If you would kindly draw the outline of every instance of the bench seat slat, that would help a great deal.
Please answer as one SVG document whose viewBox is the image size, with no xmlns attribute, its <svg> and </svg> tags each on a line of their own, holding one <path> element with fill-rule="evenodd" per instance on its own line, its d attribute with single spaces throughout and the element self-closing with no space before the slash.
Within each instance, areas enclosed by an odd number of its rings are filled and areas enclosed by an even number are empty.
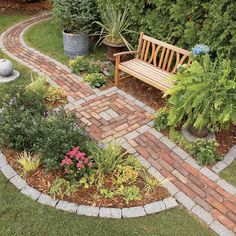
<svg viewBox="0 0 236 236">
<path fill-rule="evenodd" d="M 172 82 L 169 78 L 171 74 L 164 72 L 157 68 L 151 65 L 146 62 L 139 60 L 136 59 L 125 62 L 124 62 L 119 65 L 119 69 L 141 80 L 150 84 L 155 87 L 160 89 L 164 91 L 172 87 Z"/>
</svg>

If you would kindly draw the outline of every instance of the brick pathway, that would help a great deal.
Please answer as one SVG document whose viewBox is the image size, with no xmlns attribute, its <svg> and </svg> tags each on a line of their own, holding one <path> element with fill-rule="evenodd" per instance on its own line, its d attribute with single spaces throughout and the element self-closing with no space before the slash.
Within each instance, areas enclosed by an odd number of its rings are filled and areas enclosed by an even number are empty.
<svg viewBox="0 0 236 236">
<path fill-rule="evenodd" d="M 26 45 L 23 41 L 23 34 L 28 27 L 40 21 L 47 19 L 50 16 L 42 15 L 23 22 L 11 28 L 2 35 L 1 46 L 2 51 L 37 72 L 41 73 L 50 78 L 50 82 L 59 85 L 69 93 L 70 103 L 65 107 L 69 110 L 75 109 L 80 123 L 85 124 L 92 137 L 98 140 L 118 138 L 123 147 L 133 154 L 159 179 L 166 179 L 164 185 L 177 200 L 186 208 L 206 223 L 219 235 L 235 235 L 236 231 L 236 189 L 206 167 L 201 167 L 185 152 L 178 147 L 167 138 L 153 128 L 151 120 L 152 109 L 124 92 L 115 88 L 104 91 L 93 90 L 87 84 L 83 83 L 79 77 L 70 73 L 69 69 L 51 58 L 42 54 Z"/>
</svg>

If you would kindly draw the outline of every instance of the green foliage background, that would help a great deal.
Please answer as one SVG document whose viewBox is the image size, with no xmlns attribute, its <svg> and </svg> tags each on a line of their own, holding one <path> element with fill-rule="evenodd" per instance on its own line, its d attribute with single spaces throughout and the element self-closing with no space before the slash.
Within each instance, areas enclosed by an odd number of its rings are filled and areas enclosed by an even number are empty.
<svg viewBox="0 0 236 236">
<path fill-rule="evenodd" d="M 114 5 L 118 8 L 127 8 L 130 13 L 132 24 L 132 30 L 143 31 L 147 34 L 154 37 L 158 37 L 159 39 L 189 50 L 197 43 L 208 44 L 211 48 L 212 52 L 214 56 L 224 54 L 224 57 L 228 57 L 236 63 L 236 1 L 234 0 L 150 0 L 101 0 L 97 0 L 99 11 L 102 12 L 108 4 Z M 133 43 L 137 42 L 137 38 L 132 40 Z"/>
</svg>

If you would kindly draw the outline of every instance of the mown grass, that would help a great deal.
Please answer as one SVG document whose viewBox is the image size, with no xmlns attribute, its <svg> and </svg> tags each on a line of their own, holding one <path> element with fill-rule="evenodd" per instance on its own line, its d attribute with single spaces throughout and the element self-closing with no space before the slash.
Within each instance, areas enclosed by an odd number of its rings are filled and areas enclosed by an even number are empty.
<svg viewBox="0 0 236 236">
<path fill-rule="evenodd" d="M 11 26 L 13 24 L 21 21 L 27 18 L 27 15 L 13 15 L 3 14 L 5 15 L 0 15 L 0 33 L 1 33 Z"/>
<path fill-rule="evenodd" d="M 85 217 L 60 211 L 53 208 L 41 205 L 33 201 L 16 190 L 14 186 L 9 183 L 1 173 L 0 176 L 0 235 L 8 236 L 17 235 L 58 235 L 82 235 L 98 236 L 111 235 L 137 235 L 180 236 L 210 236 L 215 234 L 213 233 L 200 223 L 186 211 L 180 207 L 158 214 L 134 219 L 118 220 L 89 217 Z"/>
<path fill-rule="evenodd" d="M 62 30 L 56 26 L 53 20 L 54 19 L 51 19 L 33 26 L 26 32 L 24 37 L 27 44 L 43 53 L 52 57 L 64 64 L 68 65 L 69 59 L 68 57 L 64 55 L 63 47 Z M 104 48 L 100 46 L 95 46 L 93 43 L 90 48 L 90 53 L 87 57 L 92 59 L 99 60 L 105 60 L 105 50 Z"/>
<path fill-rule="evenodd" d="M 235 186 L 236 188 L 236 160 L 234 160 L 232 164 L 220 173 L 220 176 L 228 182 Z"/>
</svg>

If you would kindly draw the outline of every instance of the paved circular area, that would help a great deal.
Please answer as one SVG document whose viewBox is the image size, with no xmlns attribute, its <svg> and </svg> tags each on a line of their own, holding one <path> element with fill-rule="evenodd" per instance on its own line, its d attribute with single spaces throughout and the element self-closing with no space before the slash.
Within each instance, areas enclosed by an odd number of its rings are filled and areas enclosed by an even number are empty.
<svg viewBox="0 0 236 236">
<path fill-rule="evenodd" d="M 112 88 L 102 92 L 96 89 L 92 89 L 85 83 L 83 83 L 81 78 L 71 73 L 69 69 L 55 60 L 29 47 L 24 43 L 23 36 L 24 32 L 32 25 L 40 21 L 48 19 L 49 15 L 40 15 L 25 21 L 14 26 L 5 32 L 1 37 L 1 48 L 3 52 L 35 71 L 48 77 L 51 84 L 60 86 L 68 92 L 70 103 L 66 105 L 66 109 L 70 110 L 75 109 L 79 120 L 88 125 L 88 129 L 93 137 L 99 139 L 113 139 L 114 134 L 124 148 L 137 157 L 148 169 L 150 173 L 160 180 L 167 179 L 163 185 L 167 188 L 174 198 L 192 213 L 208 224 L 210 228 L 220 235 L 235 235 L 236 231 L 236 188 L 220 178 L 216 173 L 206 167 L 201 167 L 189 155 L 160 133 L 154 129 L 150 117 L 153 110 L 141 102 L 117 88 Z M 102 213 L 98 213 L 94 209 L 92 214 L 100 214 L 109 215 L 114 214 L 100 208 Z M 64 208 L 64 204 L 62 201 L 57 207 L 61 209 Z M 84 207 L 78 207 L 77 212 L 83 211 Z M 33 192 L 37 190 L 30 189 L 29 192 Z M 150 211 L 156 207 L 150 206 Z M 6 173 L 5 168 L 0 169 Z M 98 103 L 101 99 L 104 103 Z M 11 172 L 9 166 L 6 168 Z M 232 153 L 235 155 L 235 148 Z M 26 191 L 22 189 L 23 194 Z M 41 198 L 47 198 L 47 195 Z"/>
</svg>

